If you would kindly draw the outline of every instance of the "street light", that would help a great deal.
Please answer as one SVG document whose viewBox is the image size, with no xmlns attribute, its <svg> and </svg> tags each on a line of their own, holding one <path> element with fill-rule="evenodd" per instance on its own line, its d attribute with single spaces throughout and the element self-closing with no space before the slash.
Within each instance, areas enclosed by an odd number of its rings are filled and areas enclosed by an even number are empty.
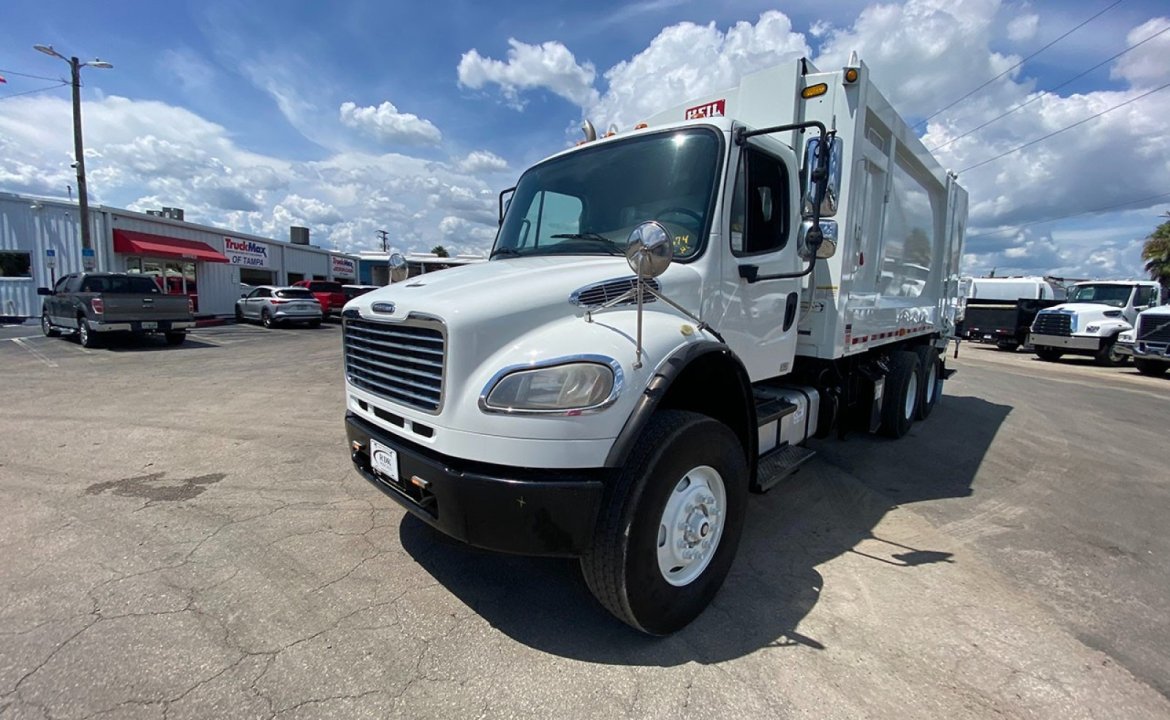
<svg viewBox="0 0 1170 720">
<path fill-rule="evenodd" d="M 73 120 L 75 155 L 75 164 L 77 179 L 83 257 L 92 256 L 92 247 L 89 221 L 87 188 L 86 184 L 82 134 L 80 94 L 80 67 L 91 67 L 110 70 L 113 66 L 111 63 L 97 59 L 83 63 L 75 56 L 67 58 L 49 45 L 37 44 L 33 46 L 39 52 L 62 59 L 70 65 L 73 109 Z"/>
</svg>

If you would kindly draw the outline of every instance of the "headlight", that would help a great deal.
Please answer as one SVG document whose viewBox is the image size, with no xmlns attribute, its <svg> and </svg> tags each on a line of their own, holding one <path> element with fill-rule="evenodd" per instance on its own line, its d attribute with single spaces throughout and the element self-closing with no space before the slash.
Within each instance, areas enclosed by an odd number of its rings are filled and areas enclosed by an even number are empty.
<svg viewBox="0 0 1170 720">
<path fill-rule="evenodd" d="M 518 366 L 504 369 L 489 382 L 481 396 L 480 404 L 482 409 L 493 412 L 543 413 L 577 414 L 584 411 L 601 409 L 614 401 L 620 390 L 622 378 L 620 365 L 613 359 L 597 356 L 582 358 L 554 360 L 539 366 Z"/>
<path fill-rule="evenodd" d="M 1085 328 L 1085 332 L 1090 334 L 1094 334 L 1098 332 L 1100 328 L 1100 326 L 1096 324 L 1090 324 Z"/>
<path fill-rule="evenodd" d="M 1119 343 L 1128 344 L 1133 344 L 1135 340 L 1135 331 L 1133 330 L 1123 331 L 1123 332 L 1119 334 L 1118 341 Z"/>
</svg>

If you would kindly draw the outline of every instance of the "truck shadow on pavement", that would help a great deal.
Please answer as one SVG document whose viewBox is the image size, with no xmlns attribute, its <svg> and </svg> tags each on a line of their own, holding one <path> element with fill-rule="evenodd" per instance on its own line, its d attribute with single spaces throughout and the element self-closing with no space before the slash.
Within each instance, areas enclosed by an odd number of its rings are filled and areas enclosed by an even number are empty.
<svg viewBox="0 0 1170 720">
<path fill-rule="evenodd" d="M 432 576 L 472 610 L 513 639 L 542 652 L 595 663 L 670 667 L 690 662 L 709 664 L 742 657 L 763 648 L 803 647 L 819 650 L 826 646 L 796 629 L 825 590 L 818 566 L 845 553 L 854 553 L 878 563 L 912 569 L 923 564 L 954 561 L 947 549 L 910 547 L 874 535 L 874 529 L 888 511 L 904 503 L 971 496 L 976 472 L 1011 408 L 972 397 L 945 396 L 931 417 L 897 442 L 857 434 L 841 440 L 813 441 L 819 455 L 800 472 L 762 496 L 751 495 L 744 534 L 733 569 L 713 604 L 692 624 L 670 638 L 646 638 L 612 618 L 589 594 L 575 560 L 516 557 L 481 551 L 453 541 L 407 513 L 400 524 L 400 545 Z M 865 552 L 857 547 L 867 540 Z"/>
</svg>

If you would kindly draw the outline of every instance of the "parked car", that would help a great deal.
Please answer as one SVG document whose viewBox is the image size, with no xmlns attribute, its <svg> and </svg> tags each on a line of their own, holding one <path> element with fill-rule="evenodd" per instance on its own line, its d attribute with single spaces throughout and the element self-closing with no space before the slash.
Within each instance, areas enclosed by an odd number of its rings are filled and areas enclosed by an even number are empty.
<svg viewBox="0 0 1170 720">
<path fill-rule="evenodd" d="M 271 328 L 284 323 L 304 323 L 311 327 L 317 327 L 321 324 L 323 313 L 320 303 L 308 289 L 297 287 L 259 286 L 236 301 L 235 314 L 237 322 L 248 320 L 258 320 L 266 327 Z"/>
<path fill-rule="evenodd" d="M 170 345 L 180 345 L 185 339 L 187 329 L 195 326 L 193 301 L 185 295 L 166 295 L 150 277 L 134 274 L 101 272 L 97 273 L 76 273 L 63 276 L 51 288 L 39 287 L 37 293 L 46 297 L 41 316 L 42 332 L 50 338 L 65 333 L 75 334 L 83 347 L 94 347 L 102 336 L 111 333 L 142 335 L 163 334 Z"/>
<path fill-rule="evenodd" d="M 344 284 L 342 287 L 345 298 L 347 302 L 352 299 L 359 296 L 377 289 L 381 286 L 370 285 Z"/>
<path fill-rule="evenodd" d="M 313 280 L 301 280 L 292 285 L 308 289 L 319 302 L 324 318 L 329 318 L 331 314 L 339 314 L 347 299 L 344 293 L 341 283 L 335 281 Z"/>
</svg>

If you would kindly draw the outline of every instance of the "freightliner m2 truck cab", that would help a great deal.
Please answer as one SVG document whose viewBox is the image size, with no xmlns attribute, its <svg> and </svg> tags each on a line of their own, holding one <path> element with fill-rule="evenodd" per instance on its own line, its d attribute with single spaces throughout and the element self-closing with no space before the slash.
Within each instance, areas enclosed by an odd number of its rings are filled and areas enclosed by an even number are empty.
<svg viewBox="0 0 1170 720">
<path fill-rule="evenodd" d="M 763 492 L 811 458 L 809 439 L 852 430 L 899 437 L 936 407 L 946 372 L 944 350 L 954 328 L 967 193 L 937 163 L 869 79 L 867 67 L 853 58 L 847 66 L 822 73 L 805 60 L 745 76 L 738 87 L 680 104 L 628 131 L 597 136 L 587 123 L 585 141 L 530 167 L 500 199 L 500 227 L 489 262 L 414 278 L 353 299 L 343 310 L 348 440 L 352 461 L 364 477 L 423 521 L 471 545 L 507 552 L 578 557 L 589 589 L 614 616 L 642 632 L 664 635 L 683 627 L 707 607 L 735 558 L 750 491 Z"/>
<path fill-rule="evenodd" d="M 1057 361 L 1065 354 L 1091 355 L 1098 365 L 1115 366 L 1123 363 L 1128 359 L 1117 343 L 1121 333 L 1132 329 L 1139 313 L 1158 303 L 1159 285 L 1151 281 L 1092 281 L 1074 284 L 1068 291 L 1067 302 L 1040 311 L 1031 325 L 1029 339 L 1037 356 L 1044 361 Z"/>
</svg>

